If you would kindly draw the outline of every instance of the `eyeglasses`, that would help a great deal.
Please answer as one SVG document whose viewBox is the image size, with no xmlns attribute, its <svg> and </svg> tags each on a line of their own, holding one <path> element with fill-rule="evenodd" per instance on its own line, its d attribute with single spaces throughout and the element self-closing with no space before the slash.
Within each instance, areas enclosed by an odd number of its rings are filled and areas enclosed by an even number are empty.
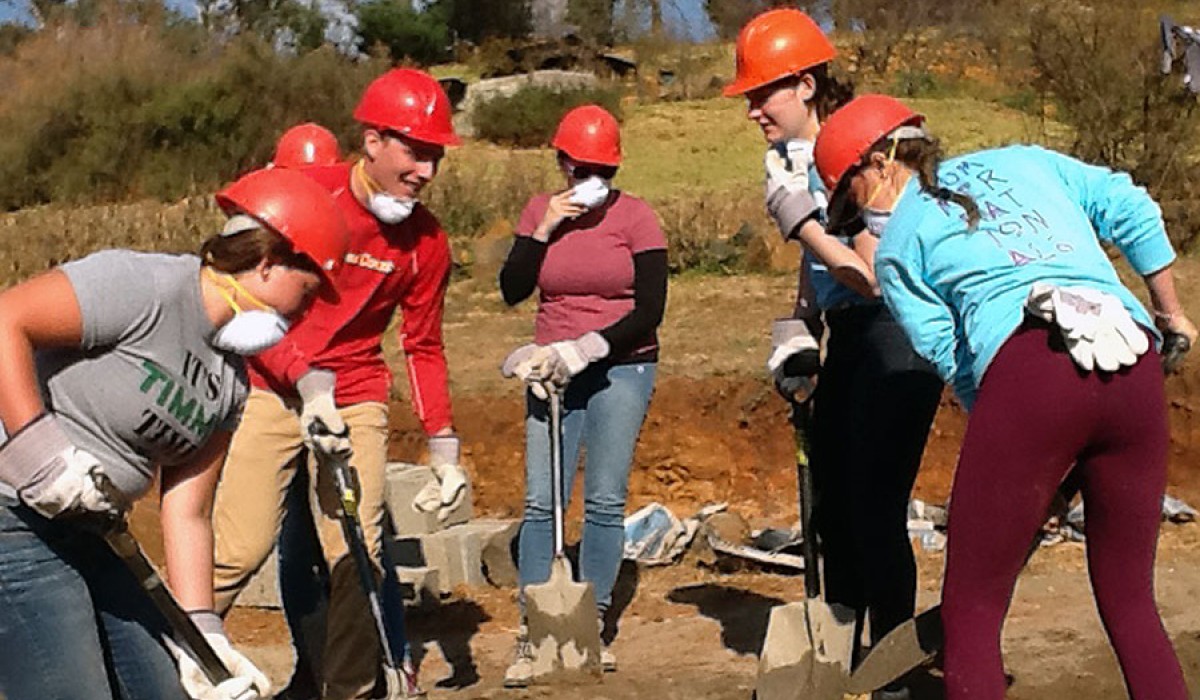
<svg viewBox="0 0 1200 700">
<path fill-rule="evenodd" d="M 562 158 L 561 163 L 568 176 L 577 180 L 585 180 L 592 177 L 598 177 L 604 179 L 611 179 L 615 176 L 617 169 L 615 166 L 611 166 L 592 164 L 576 163 Z"/>
</svg>

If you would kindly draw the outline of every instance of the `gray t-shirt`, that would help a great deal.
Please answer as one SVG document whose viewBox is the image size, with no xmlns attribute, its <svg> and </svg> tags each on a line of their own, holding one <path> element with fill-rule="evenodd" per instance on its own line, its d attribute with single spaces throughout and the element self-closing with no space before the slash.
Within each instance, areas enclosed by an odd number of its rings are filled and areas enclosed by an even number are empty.
<svg viewBox="0 0 1200 700">
<path fill-rule="evenodd" d="M 114 484 L 130 499 L 140 496 L 148 487 L 156 469 L 185 465 L 216 430 L 236 428 L 248 392 L 243 358 L 216 349 L 209 343 L 216 330 L 204 312 L 200 287 L 200 260 L 196 257 L 113 250 L 100 252 L 61 266 L 73 286 L 82 314 L 82 347 L 39 351 L 37 358 L 39 381 L 47 407 L 55 413 L 74 444 L 98 457 Z"/>
</svg>

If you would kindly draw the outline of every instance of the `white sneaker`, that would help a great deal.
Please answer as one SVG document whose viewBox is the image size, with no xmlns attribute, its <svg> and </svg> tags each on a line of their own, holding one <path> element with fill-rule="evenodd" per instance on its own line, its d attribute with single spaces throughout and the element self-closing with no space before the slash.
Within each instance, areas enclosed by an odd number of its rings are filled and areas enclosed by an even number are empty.
<svg viewBox="0 0 1200 700">
<path fill-rule="evenodd" d="M 526 688 L 533 678 L 533 661 L 532 650 L 528 637 L 528 630 L 523 624 L 519 629 L 514 652 L 514 661 L 506 670 L 503 684 L 504 688 Z"/>
<path fill-rule="evenodd" d="M 608 646 L 603 646 L 600 655 L 600 663 L 602 672 L 607 673 L 615 672 L 617 669 L 617 661 L 614 654 Z"/>
</svg>

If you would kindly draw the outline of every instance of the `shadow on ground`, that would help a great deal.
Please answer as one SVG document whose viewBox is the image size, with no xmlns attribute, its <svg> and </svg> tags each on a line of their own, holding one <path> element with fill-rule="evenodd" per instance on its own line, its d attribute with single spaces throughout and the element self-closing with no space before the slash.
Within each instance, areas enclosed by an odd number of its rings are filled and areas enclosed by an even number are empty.
<svg viewBox="0 0 1200 700">
<path fill-rule="evenodd" d="M 784 603 L 781 599 L 761 595 L 750 591 L 713 584 L 699 584 L 676 588 L 668 593 L 667 600 L 674 603 L 694 605 L 699 613 L 720 623 L 722 627 L 721 640 L 725 647 L 740 654 L 750 654 L 758 656 L 761 652 L 771 608 Z"/>
</svg>

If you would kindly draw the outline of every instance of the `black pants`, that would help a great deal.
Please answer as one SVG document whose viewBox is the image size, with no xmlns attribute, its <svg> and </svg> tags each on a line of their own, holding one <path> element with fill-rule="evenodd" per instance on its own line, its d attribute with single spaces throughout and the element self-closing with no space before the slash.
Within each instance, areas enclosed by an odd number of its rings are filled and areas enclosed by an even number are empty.
<svg viewBox="0 0 1200 700">
<path fill-rule="evenodd" d="M 944 384 L 928 363 L 916 355 L 903 330 L 882 304 L 826 313 L 830 333 L 826 360 L 820 372 L 813 408 L 812 462 L 816 501 L 815 517 L 824 563 L 826 601 L 843 604 L 868 614 L 873 642 L 914 614 L 917 569 L 907 531 L 907 505 Z"/>
</svg>

